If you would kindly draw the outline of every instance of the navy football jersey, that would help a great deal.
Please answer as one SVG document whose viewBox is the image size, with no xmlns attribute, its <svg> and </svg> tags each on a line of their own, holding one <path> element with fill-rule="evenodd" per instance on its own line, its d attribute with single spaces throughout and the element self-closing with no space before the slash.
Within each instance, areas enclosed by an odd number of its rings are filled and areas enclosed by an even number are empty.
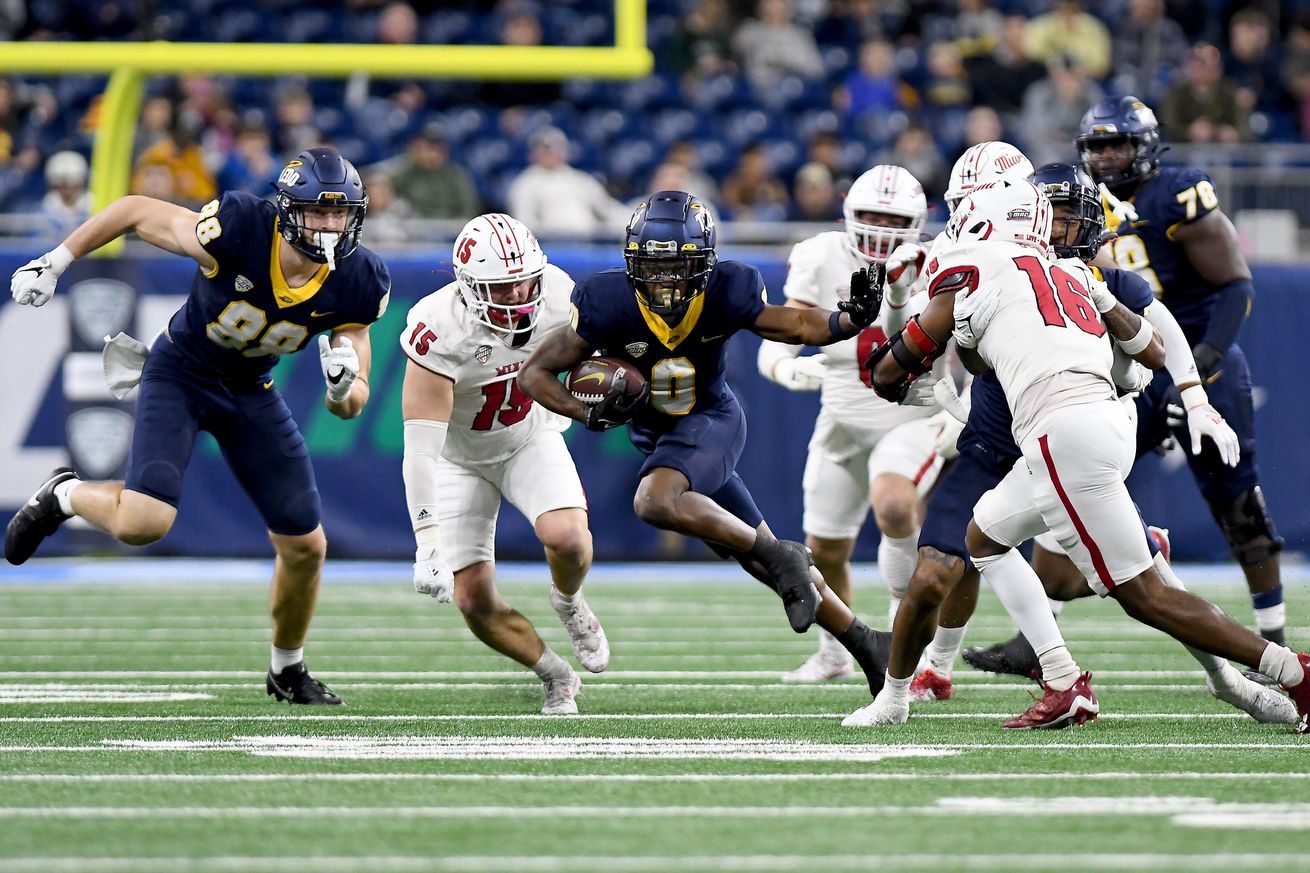
<svg viewBox="0 0 1310 873">
<path fill-rule="evenodd" d="M 244 192 L 229 192 L 204 207 L 196 227 L 197 238 L 217 264 L 213 272 L 197 271 L 188 298 L 169 323 L 168 336 L 184 355 L 208 365 L 226 381 L 240 383 L 265 379 L 279 355 L 297 352 L 316 334 L 333 329 L 365 326 L 377 320 L 386 308 L 390 290 L 390 275 L 378 255 L 360 246 L 331 270 L 324 263 L 306 284 L 295 289 L 287 286 L 280 264 L 278 219 L 275 205 Z"/>
<path fill-rule="evenodd" d="M 957 442 L 959 448 L 972 443 L 984 449 L 1000 462 L 1011 464 L 1021 456 L 1012 434 L 1012 415 L 1002 387 L 994 371 L 989 370 L 974 377 L 970 391 L 970 408 L 968 421 Z M 1127 270 L 1113 269 L 1101 270 L 1092 266 L 1093 273 L 1103 280 L 1113 295 L 1128 308 L 1140 316 L 1154 300 L 1150 285 L 1140 276 Z"/>
<path fill-rule="evenodd" d="M 1137 214 L 1137 219 L 1119 222 L 1107 209 L 1107 227 L 1120 235 L 1108 244 L 1118 266 L 1135 272 L 1148 282 L 1156 296 L 1164 302 L 1193 342 L 1198 341 L 1206 328 L 1218 289 L 1201 278 L 1189 261 L 1181 246 L 1173 241 L 1173 233 L 1179 226 L 1193 222 L 1218 209 L 1219 203 L 1212 178 L 1200 169 L 1185 167 L 1162 167 L 1158 175 L 1141 184 L 1130 201 Z"/>
<path fill-rule="evenodd" d="M 752 327 L 765 305 L 765 287 L 757 268 L 731 260 L 719 262 L 711 275 L 706 292 L 693 299 L 680 323 L 672 327 L 647 309 L 633 289 L 624 269 L 617 268 L 597 273 L 579 282 L 573 290 L 573 325 L 584 341 L 604 354 L 628 360 L 647 378 L 651 388 L 650 402 L 635 418 L 632 425 L 641 430 L 659 433 L 673 426 L 680 416 L 728 403 L 732 397 L 725 380 L 726 342 L 735 332 Z"/>
</svg>

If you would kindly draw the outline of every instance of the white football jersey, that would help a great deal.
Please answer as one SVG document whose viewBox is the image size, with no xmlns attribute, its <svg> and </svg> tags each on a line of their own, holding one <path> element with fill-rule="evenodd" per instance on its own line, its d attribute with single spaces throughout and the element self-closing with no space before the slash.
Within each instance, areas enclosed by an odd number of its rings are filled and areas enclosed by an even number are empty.
<svg viewBox="0 0 1310 873">
<path fill-rule="evenodd" d="M 934 415 L 938 408 L 902 406 L 877 397 L 862 365 L 872 351 L 887 338 L 880 324 L 867 328 L 858 336 L 823 347 L 829 363 L 821 390 L 821 403 L 845 425 L 863 429 L 884 431 L 904 422 Z M 785 298 L 835 311 L 839 301 L 849 299 L 850 274 L 869 265 L 853 251 L 844 231 L 833 231 L 819 234 L 794 245 L 788 260 L 788 272 L 783 291 Z M 921 311 L 927 297 L 918 294 L 910 303 L 913 312 Z"/>
<path fill-rule="evenodd" d="M 1016 442 L 1021 444 L 1034 424 L 1054 409 L 1115 397 L 1111 373 L 1113 355 L 1105 324 L 1092 302 L 1087 288 L 1098 280 L 1082 262 L 1068 260 L 1049 262 L 1030 247 L 1008 242 L 966 243 L 941 250 L 927 265 L 929 295 L 958 287 L 956 299 L 985 283 L 996 283 L 1000 296 L 995 312 L 984 328 L 976 351 L 996 373 L 1010 405 Z"/>
<path fill-rule="evenodd" d="M 538 430 L 565 431 L 572 421 L 543 408 L 522 392 L 515 381 L 518 370 L 548 332 L 568 322 L 573 281 L 563 270 L 548 264 L 542 278 L 542 297 L 533 332 L 525 344 L 512 348 L 489 328 L 472 318 L 453 282 L 420 300 L 410 309 L 401 344 L 408 358 L 429 370 L 454 381 L 454 402 L 443 457 L 457 463 L 482 464 L 499 462 L 516 453 Z"/>
</svg>

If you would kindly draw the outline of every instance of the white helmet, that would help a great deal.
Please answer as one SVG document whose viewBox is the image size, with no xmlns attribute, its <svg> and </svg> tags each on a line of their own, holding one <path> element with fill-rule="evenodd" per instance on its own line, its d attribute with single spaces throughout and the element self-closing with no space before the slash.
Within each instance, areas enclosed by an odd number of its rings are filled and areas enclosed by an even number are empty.
<svg viewBox="0 0 1310 873">
<path fill-rule="evenodd" d="M 1001 141 L 989 141 L 972 146 L 962 154 L 953 167 L 950 184 L 943 197 L 952 213 L 960 201 L 977 185 L 1003 178 L 1026 178 L 1034 172 L 1034 167 L 1026 156 L 1015 146 Z"/>
<path fill-rule="evenodd" d="M 531 333 L 542 296 L 541 278 L 547 265 L 547 259 L 534 234 L 521 222 L 506 214 L 491 213 L 478 216 L 467 223 L 456 239 L 453 250 L 453 260 L 459 293 L 475 320 L 490 328 L 503 338 L 511 341 Z M 497 287 L 516 284 L 529 279 L 536 279 L 530 298 L 520 303 L 506 304 L 494 302 L 492 291 Z"/>
<path fill-rule="evenodd" d="M 1033 248 L 1044 257 L 1048 250 L 1053 211 L 1052 205 L 1046 194 L 1026 179 L 1016 180 L 1005 179 L 978 185 L 959 203 L 946 227 L 947 238 L 953 242 L 1014 242 Z"/>
<path fill-rule="evenodd" d="M 899 166 L 883 164 L 869 169 L 853 182 L 845 198 L 843 206 L 845 232 L 854 251 L 866 260 L 885 261 L 901 242 L 919 242 L 927 211 L 927 202 L 921 185 L 910 172 Z M 858 219 L 860 213 L 907 219 L 908 223 L 897 225 L 867 223 Z"/>
</svg>

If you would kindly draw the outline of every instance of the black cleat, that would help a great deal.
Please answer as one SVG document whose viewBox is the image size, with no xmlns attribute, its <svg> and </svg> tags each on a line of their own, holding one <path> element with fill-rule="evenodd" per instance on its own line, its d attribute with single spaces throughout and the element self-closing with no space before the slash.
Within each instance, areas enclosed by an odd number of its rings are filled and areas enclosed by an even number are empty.
<svg viewBox="0 0 1310 873">
<path fill-rule="evenodd" d="M 20 565 L 27 561 L 45 539 L 55 533 L 59 526 L 70 517 L 62 512 L 54 493 L 55 485 L 77 477 L 70 467 L 60 467 L 55 469 L 29 500 L 18 511 L 9 522 L 5 534 L 5 558 L 11 564 Z"/>
<path fill-rule="evenodd" d="M 791 627 L 796 633 L 805 633 L 814 622 L 822 599 L 811 575 L 813 563 L 809 549 L 801 543 L 787 540 L 780 540 L 779 558 L 769 569 L 775 580 Z"/>
<path fill-rule="evenodd" d="M 970 647 L 963 654 L 964 660 L 979 670 L 999 674 L 1009 674 L 1029 678 L 1040 675 L 1040 662 L 1034 650 L 1022 634 L 1018 634 L 1011 640 L 988 647 Z"/>
<path fill-rule="evenodd" d="M 892 646 L 892 633 L 874 630 L 857 620 L 848 631 L 838 636 L 839 640 L 860 666 L 866 677 L 872 697 L 876 697 L 883 688 Z"/>
<path fill-rule="evenodd" d="M 303 662 L 289 666 L 275 675 L 270 668 L 266 678 L 266 693 L 280 701 L 286 701 L 292 704 L 319 705 L 343 705 L 344 701 L 324 685 L 309 674 Z"/>
<path fill-rule="evenodd" d="M 1241 673 L 1244 677 L 1263 686 L 1270 687 L 1277 687 L 1279 683 L 1274 679 L 1254 670 L 1245 670 Z"/>
</svg>

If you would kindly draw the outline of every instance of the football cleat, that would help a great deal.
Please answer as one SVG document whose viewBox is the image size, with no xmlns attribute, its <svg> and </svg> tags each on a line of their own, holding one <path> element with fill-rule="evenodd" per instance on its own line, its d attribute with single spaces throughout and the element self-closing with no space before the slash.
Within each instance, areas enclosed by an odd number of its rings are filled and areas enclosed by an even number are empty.
<svg viewBox="0 0 1310 873">
<path fill-rule="evenodd" d="M 964 651 L 963 656 L 965 661 L 979 670 L 1000 674 L 1009 674 L 1029 678 L 1040 675 L 1040 663 L 1034 650 L 1022 634 L 1018 634 L 1011 640 L 988 647 L 970 647 Z"/>
<path fill-rule="evenodd" d="M 71 516 L 64 514 L 54 493 L 54 486 L 77 477 L 70 467 L 57 467 L 8 523 L 5 535 L 5 557 L 10 564 L 19 565 L 27 561 L 45 539 L 55 533 L 59 526 Z"/>
<path fill-rule="evenodd" d="M 1298 657 L 1303 673 L 1302 681 L 1298 685 L 1288 688 L 1284 686 L 1289 693 L 1296 706 L 1299 717 L 1295 730 L 1299 734 L 1305 734 L 1310 733 L 1310 656 L 1305 653 L 1299 653 Z"/>
<path fill-rule="evenodd" d="M 1166 563 L 1171 562 L 1171 546 L 1169 529 L 1155 526 L 1148 526 L 1148 531 L 1154 541 L 1159 549 L 1162 556 Z"/>
<path fill-rule="evenodd" d="M 579 593 L 576 606 L 570 606 L 563 602 L 561 593 L 551 585 L 549 600 L 569 635 L 575 656 L 585 669 L 593 673 L 603 672 L 609 664 L 610 650 L 606 635 L 595 615 Z"/>
<path fill-rule="evenodd" d="M 580 693 L 581 683 L 577 674 L 571 668 L 565 676 L 544 680 L 544 702 L 541 711 L 542 715 L 576 715 L 578 711 L 576 699 Z"/>
<path fill-rule="evenodd" d="M 1226 672 L 1226 681 L 1222 685 L 1215 682 L 1214 677 L 1207 673 L 1206 680 L 1207 687 L 1217 699 L 1245 712 L 1260 723 L 1297 724 L 1298 718 L 1296 706 L 1291 700 L 1273 689 L 1252 681 L 1233 670 Z"/>
<path fill-rule="evenodd" d="M 931 668 L 927 668 L 913 678 L 909 688 L 909 699 L 918 702 L 943 701 L 950 699 L 952 695 L 952 682 L 950 676 L 939 674 Z"/>
<path fill-rule="evenodd" d="M 1058 691 L 1043 683 L 1044 695 L 1022 714 L 1002 724 L 1005 729 L 1058 729 L 1096 719 L 1099 712 L 1099 704 L 1090 684 L 1091 673 L 1083 673 L 1071 687 L 1064 691 Z"/>
<path fill-rule="evenodd" d="M 799 667 L 780 676 L 783 683 L 816 683 L 849 678 L 855 675 L 853 660 L 845 650 L 830 652 L 819 650 L 813 654 Z"/>
<path fill-rule="evenodd" d="M 888 693 L 880 692 L 871 703 L 848 715 L 841 723 L 843 727 L 867 727 L 894 724 L 903 724 L 908 720 L 909 710 L 909 702 L 905 697 L 895 696 Z"/>
<path fill-rule="evenodd" d="M 343 705 L 344 701 L 323 684 L 311 676 L 302 661 L 284 668 L 281 672 L 275 673 L 270 669 L 266 677 L 266 693 L 279 701 L 286 701 L 291 704 L 318 705 Z"/>
<path fill-rule="evenodd" d="M 781 558 L 768 569 L 775 582 L 791 627 L 797 633 L 805 633 L 815 621 L 822 599 L 811 575 L 812 559 L 809 549 L 801 543 L 788 540 L 779 540 Z"/>
</svg>

